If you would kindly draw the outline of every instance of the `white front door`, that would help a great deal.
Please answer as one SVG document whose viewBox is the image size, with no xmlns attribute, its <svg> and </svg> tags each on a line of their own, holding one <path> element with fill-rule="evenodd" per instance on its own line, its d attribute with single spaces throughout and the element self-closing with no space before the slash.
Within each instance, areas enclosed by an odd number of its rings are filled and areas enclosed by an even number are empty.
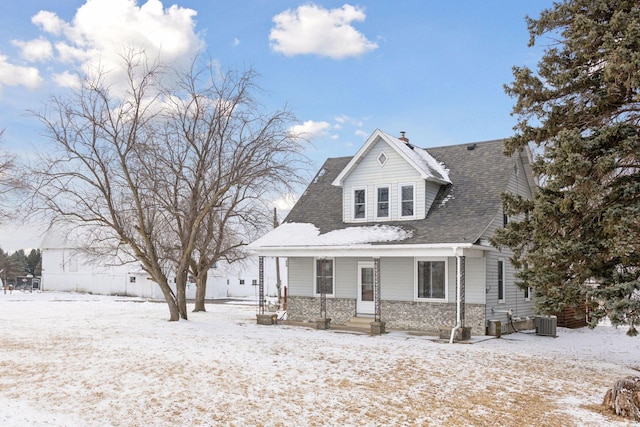
<svg viewBox="0 0 640 427">
<path fill-rule="evenodd" d="M 357 310 L 357 314 L 364 314 L 371 315 L 375 314 L 375 303 L 374 270 L 374 266 L 373 262 L 358 262 L 358 287 Z"/>
</svg>

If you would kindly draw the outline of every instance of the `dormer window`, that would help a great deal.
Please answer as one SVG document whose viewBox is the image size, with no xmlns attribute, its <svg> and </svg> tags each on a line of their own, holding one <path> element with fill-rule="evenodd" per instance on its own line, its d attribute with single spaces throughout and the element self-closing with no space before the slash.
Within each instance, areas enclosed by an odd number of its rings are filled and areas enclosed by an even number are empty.
<svg viewBox="0 0 640 427">
<path fill-rule="evenodd" d="M 360 189 L 354 189 L 353 194 L 353 219 L 365 219 L 366 211 L 366 190 L 362 188 Z"/>
<path fill-rule="evenodd" d="M 377 159 L 380 166 L 384 166 L 388 158 L 386 154 L 383 152 L 382 152 L 378 155 Z"/>
<path fill-rule="evenodd" d="M 400 202 L 400 207 L 401 217 L 413 217 L 414 215 L 415 188 L 414 184 L 399 184 Z"/>
<path fill-rule="evenodd" d="M 390 193 L 388 185 L 383 187 L 378 187 L 376 194 L 376 217 L 382 219 L 389 218 L 389 197 Z"/>
</svg>

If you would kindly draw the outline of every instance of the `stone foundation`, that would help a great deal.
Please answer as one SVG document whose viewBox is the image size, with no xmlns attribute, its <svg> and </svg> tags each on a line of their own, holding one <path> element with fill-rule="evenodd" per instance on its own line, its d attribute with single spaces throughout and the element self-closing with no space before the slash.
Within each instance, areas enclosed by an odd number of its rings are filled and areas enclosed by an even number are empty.
<svg viewBox="0 0 640 427">
<path fill-rule="evenodd" d="M 386 329 L 420 330 L 438 335 L 440 326 L 454 326 L 456 322 L 456 303 L 443 303 L 404 301 L 388 301 L 382 300 L 381 305 L 382 321 L 386 323 Z M 314 322 L 320 317 L 320 299 L 313 297 L 304 297 L 288 296 L 287 303 L 287 312 L 288 320 L 299 322 Z M 327 298 L 327 317 L 332 319 L 331 324 L 345 325 L 352 317 L 356 316 L 356 299 Z M 465 312 L 465 327 L 471 327 L 471 335 L 485 335 L 486 331 L 485 318 L 485 306 L 480 304 L 467 304 Z"/>
</svg>

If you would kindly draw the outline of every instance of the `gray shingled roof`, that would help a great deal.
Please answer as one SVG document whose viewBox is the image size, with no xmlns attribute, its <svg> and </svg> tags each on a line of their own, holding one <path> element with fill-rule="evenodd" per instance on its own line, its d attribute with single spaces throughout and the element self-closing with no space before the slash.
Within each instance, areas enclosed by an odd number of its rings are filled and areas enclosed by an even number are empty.
<svg viewBox="0 0 640 427">
<path fill-rule="evenodd" d="M 500 195 L 506 188 L 514 166 L 514 158 L 503 156 L 503 140 L 429 148 L 428 152 L 449 169 L 449 177 L 453 184 L 443 186 L 425 219 L 408 221 L 398 221 L 350 224 L 342 222 L 342 188 L 330 185 L 351 159 L 351 157 L 331 158 L 327 160 L 286 218 L 284 222 L 310 223 L 318 227 L 322 234 L 330 231 L 349 227 L 385 224 L 399 226 L 412 231 L 414 237 L 393 244 L 475 243 L 482 235 L 500 209 L 501 200 Z M 474 146 L 474 150 L 469 150 L 468 146 Z"/>
</svg>

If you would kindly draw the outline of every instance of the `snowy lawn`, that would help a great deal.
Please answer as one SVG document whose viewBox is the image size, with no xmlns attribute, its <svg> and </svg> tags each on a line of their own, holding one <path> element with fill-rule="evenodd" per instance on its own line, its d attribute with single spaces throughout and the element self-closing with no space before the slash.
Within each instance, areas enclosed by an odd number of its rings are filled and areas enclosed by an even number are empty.
<svg viewBox="0 0 640 427">
<path fill-rule="evenodd" d="M 403 332 L 392 332 L 380 337 L 283 325 L 263 326 L 255 324 L 256 306 L 232 304 L 211 304 L 206 313 L 190 313 L 190 321 L 168 322 L 167 305 L 125 298 L 55 293 L 0 293 L 0 426 L 295 426 L 316 425 L 365 426 L 464 425 L 489 426 L 629 426 L 627 421 L 603 412 L 600 405 L 606 391 L 620 376 L 637 375 L 640 368 L 640 338 L 625 337 L 624 330 L 607 327 L 576 330 L 558 329 L 558 339 L 521 333 L 469 344 L 441 344 L 428 337 L 411 336 Z"/>
</svg>

